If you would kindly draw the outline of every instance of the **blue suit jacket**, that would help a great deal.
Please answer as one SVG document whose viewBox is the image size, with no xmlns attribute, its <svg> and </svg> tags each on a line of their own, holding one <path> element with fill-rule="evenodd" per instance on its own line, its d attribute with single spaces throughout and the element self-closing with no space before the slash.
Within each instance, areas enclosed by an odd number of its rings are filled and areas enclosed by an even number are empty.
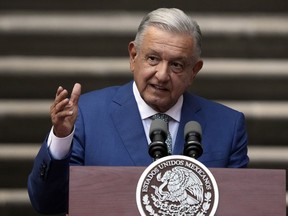
<svg viewBox="0 0 288 216">
<path fill-rule="evenodd" d="M 81 96 L 79 102 L 79 112 L 75 127 L 75 132 L 72 149 L 69 155 L 64 160 L 53 160 L 50 156 L 45 140 L 35 160 L 33 169 L 28 180 L 28 189 L 32 205 L 38 211 L 42 213 L 57 213 L 67 211 L 69 165 L 110 166 L 147 166 L 153 161 L 148 152 L 148 145 L 141 119 L 133 93 L 132 86 L 132 82 L 120 87 L 112 87 L 88 93 Z M 247 154 L 247 137 L 243 114 L 222 105 L 185 92 L 181 116 L 181 118 L 173 154 L 182 154 L 184 142 L 184 127 L 186 123 L 193 120 L 199 122 L 202 128 L 202 135 L 203 155 L 197 159 L 208 167 L 246 167 L 249 160 Z"/>
</svg>

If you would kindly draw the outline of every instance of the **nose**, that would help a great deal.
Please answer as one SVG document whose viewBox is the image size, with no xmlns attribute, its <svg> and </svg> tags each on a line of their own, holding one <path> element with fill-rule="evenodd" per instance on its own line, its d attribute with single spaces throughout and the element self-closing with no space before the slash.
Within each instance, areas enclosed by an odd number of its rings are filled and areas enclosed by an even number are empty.
<svg viewBox="0 0 288 216">
<path fill-rule="evenodd" d="M 169 66 L 167 62 L 162 61 L 162 62 L 159 63 L 156 67 L 156 71 L 155 76 L 159 81 L 164 82 L 169 80 L 170 76 L 169 70 Z"/>
</svg>

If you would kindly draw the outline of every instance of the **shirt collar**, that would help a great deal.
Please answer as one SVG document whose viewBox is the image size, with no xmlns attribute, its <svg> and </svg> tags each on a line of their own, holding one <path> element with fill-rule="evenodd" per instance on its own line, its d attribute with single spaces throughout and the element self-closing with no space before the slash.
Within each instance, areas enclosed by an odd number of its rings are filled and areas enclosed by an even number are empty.
<svg viewBox="0 0 288 216">
<path fill-rule="evenodd" d="M 157 113 L 156 111 L 146 104 L 146 103 L 141 97 L 135 82 L 133 82 L 133 93 L 137 103 L 140 114 L 142 120 L 149 118 L 153 115 Z M 176 121 L 180 123 L 181 111 L 183 103 L 183 95 L 181 95 L 178 100 L 177 103 L 166 112 L 164 112 Z"/>
</svg>

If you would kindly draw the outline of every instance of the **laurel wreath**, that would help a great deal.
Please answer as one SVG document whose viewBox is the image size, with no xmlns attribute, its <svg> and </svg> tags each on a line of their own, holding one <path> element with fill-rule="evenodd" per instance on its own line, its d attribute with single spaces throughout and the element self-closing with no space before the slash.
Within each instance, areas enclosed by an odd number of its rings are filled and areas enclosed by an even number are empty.
<svg viewBox="0 0 288 216">
<path fill-rule="evenodd" d="M 157 212 L 156 214 L 153 208 L 150 204 L 149 197 L 148 195 L 145 195 L 142 200 L 143 200 L 143 204 L 145 205 L 145 209 L 149 212 L 149 214 L 154 216 L 158 216 Z"/>
<path fill-rule="evenodd" d="M 209 209 L 211 204 L 211 200 L 212 194 L 209 192 L 208 192 L 204 194 L 204 202 L 202 206 L 202 210 L 201 208 L 200 212 L 198 212 L 197 216 L 205 216 L 205 213 L 206 215 L 208 209 Z"/>
<path fill-rule="evenodd" d="M 204 216 L 206 215 L 208 210 L 210 207 L 211 203 L 211 199 L 212 195 L 211 192 L 206 192 L 204 195 L 204 201 L 201 209 L 197 214 L 196 216 Z M 149 197 L 147 194 L 143 196 L 142 200 L 144 205 L 147 212 L 149 212 L 149 215 L 155 216 L 159 216 L 155 211 L 152 206 L 153 205 L 150 205 Z"/>
</svg>

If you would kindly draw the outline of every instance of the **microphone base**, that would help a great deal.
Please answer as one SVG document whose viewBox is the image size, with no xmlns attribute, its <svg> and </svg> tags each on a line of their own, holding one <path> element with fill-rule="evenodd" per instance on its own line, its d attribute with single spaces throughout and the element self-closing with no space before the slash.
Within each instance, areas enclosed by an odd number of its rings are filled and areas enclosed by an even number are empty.
<svg viewBox="0 0 288 216">
<path fill-rule="evenodd" d="M 166 144 L 162 142 L 158 141 L 154 141 L 156 142 L 152 142 L 149 146 L 149 155 L 153 158 L 155 159 L 153 160 L 157 160 L 161 158 L 169 155 L 168 153 L 168 149 Z"/>
<path fill-rule="evenodd" d="M 203 149 L 201 144 L 198 142 L 197 142 L 193 141 L 195 142 L 190 142 L 184 145 L 184 148 L 183 155 L 196 159 L 200 157 L 203 153 Z"/>
</svg>

